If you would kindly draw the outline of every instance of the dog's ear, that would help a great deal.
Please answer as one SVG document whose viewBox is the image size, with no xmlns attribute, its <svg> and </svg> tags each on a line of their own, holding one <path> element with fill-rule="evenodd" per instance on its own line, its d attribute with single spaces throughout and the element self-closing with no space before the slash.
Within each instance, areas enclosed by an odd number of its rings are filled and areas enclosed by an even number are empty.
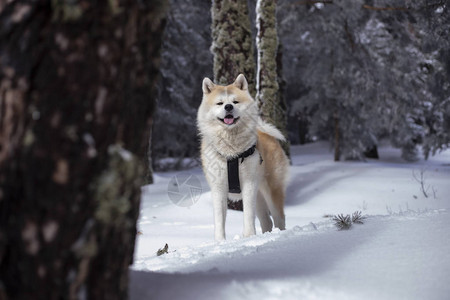
<svg viewBox="0 0 450 300">
<path fill-rule="evenodd" d="M 215 84 L 207 77 L 203 79 L 202 88 L 204 94 L 208 94 L 212 92 L 212 91 L 215 87 Z"/>
<path fill-rule="evenodd" d="M 243 74 L 239 74 L 236 79 L 234 83 L 235 86 L 242 90 L 248 90 L 248 83 L 244 75 Z"/>
</svg>

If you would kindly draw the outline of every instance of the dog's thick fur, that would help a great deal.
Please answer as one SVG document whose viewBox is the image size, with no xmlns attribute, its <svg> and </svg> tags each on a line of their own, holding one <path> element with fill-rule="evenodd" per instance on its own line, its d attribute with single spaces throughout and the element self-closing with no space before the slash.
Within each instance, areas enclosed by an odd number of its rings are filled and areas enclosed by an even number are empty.
<svg viewBox="0 0 450 300">
<path fill-rule="evenodd" d="M 227 199 L 242 199 L 244 215 L 244 237 L 255 235 L 255 213 L 259 220 L 263 233 L 273 229 L 272 216 L 275 226 L 282 230 L 285 230 L 284 200 L 288 176 L 288 160 L 277 139 L 284 142 L 284 136 L 273 126 L 264 122 L 260 119 L 257 103 L 249 94 L 247 81 L 241 73 L 232 85 L 224 86 L 217 85 L 207 78 L 203 79 L 203 99 L 198 111 L 198 126 L 201 137 L 201 156 L 204 173 L 211 189 L 214 209 L 215 240 L 225 240 L 225 223 L 227 207 Z M 256 144 L 256 152 L 243 160 L 239 159 L 239 176 L 242 194 L 228 194 L 227 159 L 236 157 L 251 147 Z"/>
</svg>

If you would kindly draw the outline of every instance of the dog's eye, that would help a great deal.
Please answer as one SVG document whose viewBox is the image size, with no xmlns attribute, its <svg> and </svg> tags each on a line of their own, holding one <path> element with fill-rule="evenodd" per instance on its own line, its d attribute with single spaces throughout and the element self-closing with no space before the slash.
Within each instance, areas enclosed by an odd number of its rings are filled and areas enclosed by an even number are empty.
<svg viewBox="0 0 450 300">
<path fill-rule="evenodd" d="M 238 104 L 240 102 L 236 101 L 233 101 L 234 104 Z"/>
<path fill-rule="evenodd" d="M 217 105 L 223 105 L 223 102 L 218 102 Z"/>
</svg>

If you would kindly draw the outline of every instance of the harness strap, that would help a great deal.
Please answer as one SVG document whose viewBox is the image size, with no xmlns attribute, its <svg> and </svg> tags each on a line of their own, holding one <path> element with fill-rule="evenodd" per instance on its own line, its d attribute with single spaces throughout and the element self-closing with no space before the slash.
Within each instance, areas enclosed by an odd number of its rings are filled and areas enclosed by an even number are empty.
<svg viewBox="0 0 450 300">
<path fill-rule="evenodd" d="M 239 163 L 238 161 L 240 157 L 241 159 L 241 163 L 243 162 L 245 158 L 250 156 L 254 153 L 256 148 L 256 144 L 251 147 L 236 157 L 235 158 L 227 159 L 228 182 L 229 189 L 229 193 L 237 193 L 237 194 L 241 193 L 239 177 Z M 260 162 L 261 164 L 262 162 L 262 158 Z"/>
<path fill-rule="evenodd" d="M 228 177 L 228 181 L 229 193 L 237 193 L 237 194 L 241 193 L 239 177 L 238 160 L 238 158 L 233 158 L 235 159 L 231 159 L 227 160 Z"/>
</svg>

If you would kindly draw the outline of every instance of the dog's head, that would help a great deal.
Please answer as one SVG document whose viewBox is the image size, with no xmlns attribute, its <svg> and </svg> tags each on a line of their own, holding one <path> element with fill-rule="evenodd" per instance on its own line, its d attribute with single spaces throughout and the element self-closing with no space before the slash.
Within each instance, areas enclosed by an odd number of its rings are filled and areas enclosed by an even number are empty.
<svg viewBox="0 0 450 300">
<path fill-rule="evenodd" d="M 232 84 L 224 86 L 214 84 L 209 78 L 205 78 L 202 85 L 203 95 L 203 99 L 199 109 L 198 116 L 199 126 L 201 130 L 202 125 L 212 128 L 218 129 L 217 126 L 225 130 L 229 130 L 241 126 L 249 126 L 257 121 L 258 109 L 256 103 L 250 95 L 248 91 L 248 84 L 244 75 L 240 74 Z"/>
</svg>

